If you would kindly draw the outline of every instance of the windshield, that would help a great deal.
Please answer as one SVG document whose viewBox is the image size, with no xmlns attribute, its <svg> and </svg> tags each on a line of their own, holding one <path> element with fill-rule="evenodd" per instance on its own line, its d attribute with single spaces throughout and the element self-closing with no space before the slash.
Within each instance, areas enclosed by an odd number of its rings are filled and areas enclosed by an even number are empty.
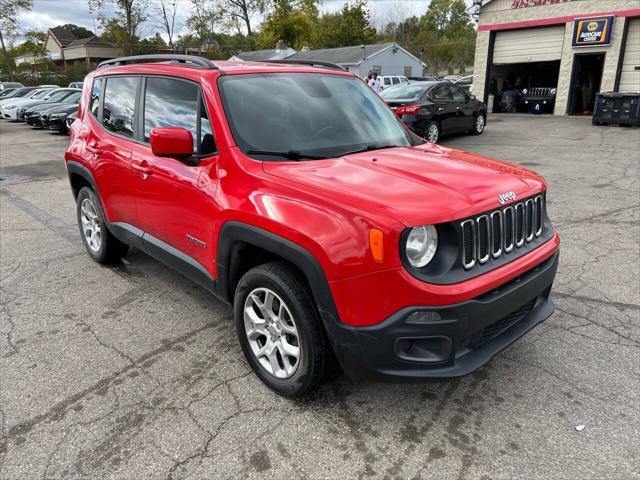
<svg viewBox="0 0 640 480">
<path fill-rule="evenodd" d="M 409 135 L 394 114 L 365 83 L 354 77 L 317 73 L 269 73 L 220 77 L 219 83 L 224 107 L 236 142 L 245 154 L 264 160 L 269 158 L 282 160 L 283 155 L 269 155 L 264 152 L 297 152 L 304 161 L 305 154 L 317 157 L 334 157 L 358 150 L 411 145 Z"/>
<path fill-rule="evenodd" d="M 43 89 L 36 92 L 36 93 L 31 96 L 31 98 L 36 99 L 44 98 L 45 96 L 49 94 L 50 90 L 48 89 Z"/>
<path fill-rule="evenodd" d="M 74 92 L 68 96 L 64 98 L 63 102 L 66 103 L 76 103 L 79 101 L 81 94 L 81 92 Z"/>
<path fill-rule="evenodd" d="M 387 89 L 381 92 L 381 96 L 386 99 L 413 99 L 418 97 L 424 90 L 425 86 L 412 86 L 399 86 Z"/>
<path fill-rule="evenodd" d="M 74 92 L 67 90 L 61 90 L 63 91 L 58 91 L 53 94 L 49 97 L 48 96 L 47 100 L 52 101 L 60 101 L 71 95 Z"/>
<path fill-rule="evenodd" d="M 18 90 L 15 95 L 12 95 L 17 98 L 21 97 L 25 97 L 27 98 L 31 95 L 34 90 L 35 89 L 20 89 L 22 90 Z"/>
</svg>

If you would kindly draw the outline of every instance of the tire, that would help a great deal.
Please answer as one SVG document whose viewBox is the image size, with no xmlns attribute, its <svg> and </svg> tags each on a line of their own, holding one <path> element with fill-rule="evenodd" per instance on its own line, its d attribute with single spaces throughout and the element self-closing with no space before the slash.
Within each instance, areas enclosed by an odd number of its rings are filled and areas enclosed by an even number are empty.
<svg viewBox="0 0 640 480">
<path fill-rule="evenodd" d="M 116 263 L 128 252 L 128 245 L 121 242 L 110 233 L 106 225 L 104 211 L 96 194 L 91 188 L 83 187 L 78 194 L 77 199 L 77 216 L 78 224 L 82 240 L 86 250 L 90 257 L 99 264 L 111 264 Z M 92 232 L 91 239 L 89 239 L 89 231 Z"/>
<path fill-rule="evenodd" d="M 474 124 L 473 128 L 470 132 L 474 135 L 481 135 L 483 132 L 486 126 L 486 114 L 483 112 L 479 112 L 474 122 Z"/>
<path fill-rule="evenodd" d="M 441 134 L 441 130 L 440 126 L 438 122 L 433 120 L 428 123 L 425 133 L 425 138 L 430 142 L 435 144 L 439 141 Z"/>
<path fill-rule="evenodd" d="M 234 317 L 238 338 L 244 354 L 254 372 L 267 386 L 280 395 L 290 398 L 299 397 L 317 388 L 325 377 L 330 361 L 330 350 L 311 295 L 303 285 L 302 280 L 290 266 L 283 262 L 273 262 L 253 268 L 240 279 L 234 295 Z M 274 323 L 263 322 L 269 311 L 278 318 Z M 267 309 L 267 295 L 271 294 L 271 309 Z M 294 351 L 297 345 L 297 357 L 288 354 Z M 274 353 L 268 355 L 269 350 Z"/>
</svg>

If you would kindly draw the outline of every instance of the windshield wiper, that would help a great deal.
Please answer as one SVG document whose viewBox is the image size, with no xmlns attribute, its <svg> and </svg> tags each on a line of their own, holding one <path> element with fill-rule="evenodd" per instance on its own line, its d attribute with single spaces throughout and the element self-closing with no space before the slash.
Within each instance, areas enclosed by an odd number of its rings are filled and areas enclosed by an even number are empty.
<svg viewBox="0 0 640 480">
<path fill-rule="evenodd" d="M 359 153 L 372 151 L 384 149 L 400 147 L 399 145 L 385 145 L 379 146 L 372 144 L 363 148 L 351 151 L 346 152 L 340 155 L 341 156 L 342 156 Z"/>
<path fill-rule="evenodd" d="M 303 153 L 295 150 L 281 151 L 255 150 L 251 149 L 245 153 L 252 155 L 264 155 L 277 156 L 285 158 L 291 160 L 298 161 L 304 159 L 317 160 L 329 158 L 325 156 L 314 155 Z"/>
</svg>

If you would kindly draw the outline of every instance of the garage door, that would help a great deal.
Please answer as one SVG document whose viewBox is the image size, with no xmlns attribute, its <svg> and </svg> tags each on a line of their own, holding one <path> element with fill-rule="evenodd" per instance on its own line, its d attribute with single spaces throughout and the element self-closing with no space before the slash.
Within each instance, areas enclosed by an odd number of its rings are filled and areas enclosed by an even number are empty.
<svg viewBox="0 0 640 480">
<path fill-rule="evenodd" d="M 619 92 L 636 92 L 640 91 L 640 19 L 632 19 L 630 21 L 625 52 L 620 80 Z"/>
<path fill-rule="evenodd" d="M 530 29 L 515 30 L 496 33 L 494 48 L 493 59 L 493 64 L 508 64 L 534 62 L 560 60 L 561 58 L 564 40 L 565 25 Z"/>
</svg>

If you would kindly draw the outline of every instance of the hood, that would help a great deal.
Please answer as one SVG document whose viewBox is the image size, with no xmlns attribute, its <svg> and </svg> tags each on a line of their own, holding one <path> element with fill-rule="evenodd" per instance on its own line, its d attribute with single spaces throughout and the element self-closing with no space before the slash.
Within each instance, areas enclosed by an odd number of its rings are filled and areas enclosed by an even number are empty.
<svg viewBox="0 0 640 480">
<path fill-rule="evenodd" d="M 66 104 L 65 106 L 61 105 L 57 107 L 53 108 L 47 109 L 46 113 L 50 114 L 57 113 L 68 113 L 76 111 L 78 107 L 77 104 Z"/>
<path fill-rule="evenodd" d="M 500 207 L 499 195 L 513 191 L 521 199 L 539 192 L 546 187 L 543 179 L 535 173 L 523 168 L 463 151 L 450 149 L 431 144 L 425 144 L 417 147 L 395 148 L 355 154 L 332 159 L 297 162 L 263 162 L 263 168 L 266 173 L 300 184 L 346 206 L 355 205 L 365 211 L 374 209 L 407 226 L 440 223 L 466 217 Z"/>
<path fill-rule="evenodd" d="M 31 111 L 36 111 L 39 113 L 43 113 L 48 112 L 54 109 L 71 105 L 71 104 L 60 102 L 48 102 L 50 103 L 39 105 L 38 107 L 28 109 Z"/>
</svg>

